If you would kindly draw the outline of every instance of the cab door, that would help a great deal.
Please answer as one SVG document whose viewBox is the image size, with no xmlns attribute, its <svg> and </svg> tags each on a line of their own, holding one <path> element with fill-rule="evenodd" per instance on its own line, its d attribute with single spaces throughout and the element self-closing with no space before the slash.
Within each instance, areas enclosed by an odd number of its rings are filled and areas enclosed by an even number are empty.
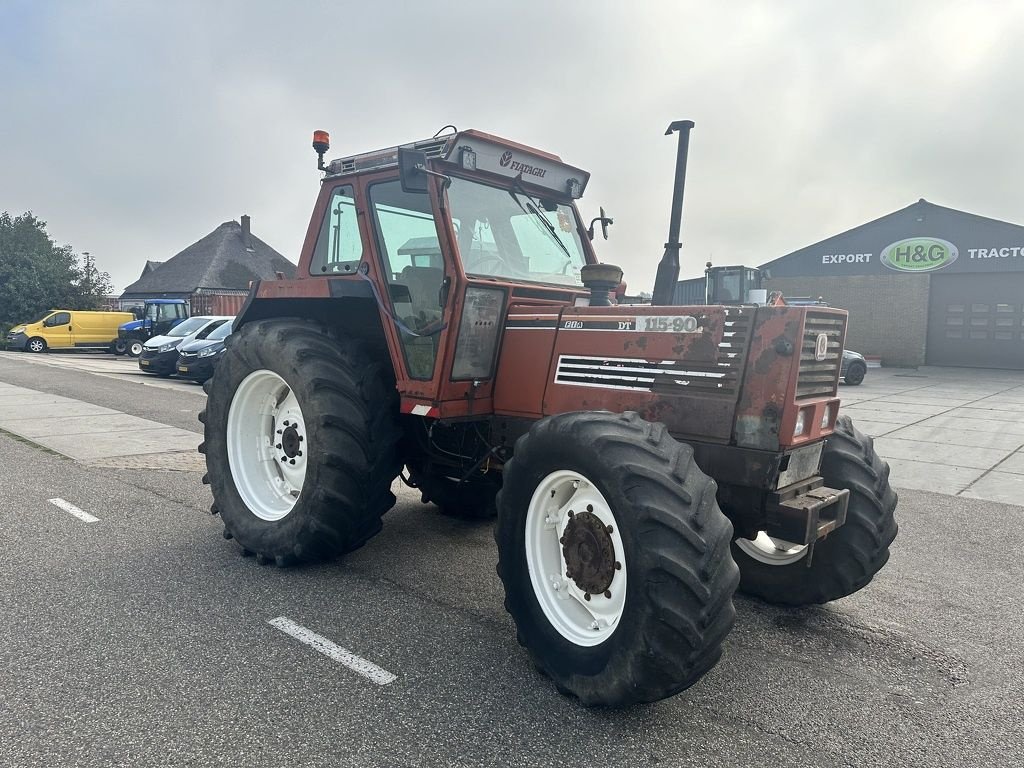
<svg viewBox="0 0 1024 768">
<path fill-rule="evenodd" d="M 436 188 L 433 184 L 429 193 L 403 191 L 400 179 L 390 173 L 360 179 L 361 197 L 365 202 L 369 244 L 375 258 L 365 260 L 366 268 L 378 276 L 377 285 L 385 285 L 387 293 L 379 297 L 386 312 L 382 319 L 395 365 L 398 388 L 403 397 L 403 411 L 410 412 L 419 405 L 416 401 L 436 402 L 441 378 L 441 366 L 449 334 L 450 303 L 448 297 L 453 277 L 449 248 L 435 219 Z"/>
<path fill-rule="evenodd" d="M 44 337 L 49 348 L 72 348 L 74 344 L 72 317 L 71 312 L 58 312 L 45 319 L 44 324 L 45 333 Z"/>
</svg>

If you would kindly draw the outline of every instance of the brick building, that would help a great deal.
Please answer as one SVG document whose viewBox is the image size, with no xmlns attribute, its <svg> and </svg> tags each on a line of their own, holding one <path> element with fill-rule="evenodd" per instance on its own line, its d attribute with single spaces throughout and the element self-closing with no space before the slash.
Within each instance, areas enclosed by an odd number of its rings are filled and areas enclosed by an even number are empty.
<svg viewBox="0 0 1024 768">
<path fill-rule="evenodd" d="M 924 364 L 1024 369 L 1024 227 L 932 204 L 922 199 L 910 206 L 761 265 L 766 275 L 765 287 L 790 295 L 819 297 L 850 312 L 847 347 L 865 354 L 881 356 L 883 364 L 913 366 Z"/>
</svg>

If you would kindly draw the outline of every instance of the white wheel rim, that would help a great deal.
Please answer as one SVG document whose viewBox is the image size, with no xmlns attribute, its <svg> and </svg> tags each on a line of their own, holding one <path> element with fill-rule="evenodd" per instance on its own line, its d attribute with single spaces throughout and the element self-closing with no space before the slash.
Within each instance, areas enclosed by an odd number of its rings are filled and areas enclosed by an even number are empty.
<svg viewBox="0 0 1024 768">
<path fill-rule="evenodd" d="M 543 478 L 532 496 L 526 518 L 525 543 L 527 564 L 534 593 L 548 621 L 566 639 L 578 646 L 592 647 L 603 643 L 615 632 L 623 615 L 626 600 L 627 568 L 619 525 L 609 505 L 597 487 L 579 472 L 559 470 Z M 570 511 L 577 514 L 587 511 L 612 529 L 609 535 L 618 568 L 614 570 L 607 592 L 588 595 L 572 578 L 567 577 L 567 566 L 561 540 L 571 520 Z"/>
<path fill-rule="evenodd" d="M 236 489 L 249 510 L 258 518 L 271 522 L 281 520 L 291 512 L 301 493 L 305 479 L 308 453 L 308 435 L 299 403 L 292 388 L 279 375 L 268 370 L 258 370 L 248 375 L 237 387 L 229 408 L 226 433 L 228 461 Z"/>
<path fill-rule="evenodd" d="M 31 351 L 36 352 L 42 351 L 43 347 L 43 342 L 36 340 L 34 340 L 29 343 L 29 347 Z"/>
<path fill-rule="evenodd" d="M 135 356 L 140 356 L 143 349 L 143 344 L 140 342 L 133 342 L 130 347 L 131 353 Z"/>
<path fill-rule="evenodd" d="M 794 563 L 802 559 L 807 554 L 807 546 L 793 543 L 770 536 L 762 530 L 755 539 L 738 538 L 735 543 L 739 549 L 755 560 L 769 565 L 782 566 Z"/>
</svg>

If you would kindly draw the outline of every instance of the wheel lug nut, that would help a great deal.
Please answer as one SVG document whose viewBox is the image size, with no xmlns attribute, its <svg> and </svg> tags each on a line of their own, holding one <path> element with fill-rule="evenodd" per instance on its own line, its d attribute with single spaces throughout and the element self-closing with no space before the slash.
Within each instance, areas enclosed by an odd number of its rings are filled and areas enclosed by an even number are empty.
<svg viewBox="0 0 1024 768">
<path fill-rule="evenodd" d="M 295 465 L 295 459 L 294 458 L 289 460 L 291 465 Z"/>
<path fill-rule="evenodd" d="M 592 504 L 588 504 L 587 507 L 587 511 L 592 513 L 594 509 Z"/>
<path fill-rule="evenodd" d="M 277 431 L 276 429 L 276 434 L 280 435 L 283 434 L 283 430 L 282 429 L 278 429 Z"/>
<path fill-rule="evenodd" d="M 588 592 L 584 594 L 584 598 L 586 601 L 590 601 L 591 597 L 591 594 Z"/>
<path fill-rule="evenodd" d="M 286 427 L 290 426 L 290 422 L 287 420 L 286 419 L 283 423 L 284 426 Z"/>
<path fill-rule="evenodd" d="M 570 518 L 574 516 L 574 514 L 575 514 L 573 510 L 569 510 L 568 515 Z"/>
<path fill-rule="evenodd" d="M 606 590 L 604 593 L 604 597 L 608 599 L 610 599 L 612 595 L 610 590 Z"/>
<path fill-rule="evenodd" d="M 301 457 L 303 455 L 301 450 L 297 452 L 297 456 Z"/>
<path fill-rule="evenodd" d="M 304 437 L 301 435 L 298 436 L 298 441 L 301 442 L 304 440 Z"/>
<path fill-rule="evenodd" d="M 620 562 L 616 561 L 614 565 L 615 570 L 621 570 L 622 566 Z"/>
<path fill-rule="evenodd" d="M 280 459 L 281 462 L 285 462 L 287 459 L 287 457 L 286 456 L 282 456 Z"/>
<path fill-rule="evenodd" d="M 563 535 L 559 540 L 561 544 L 565 544 L 565 538 Z"/>
<path fill-rule="evenodd" d="M 275 448 L 279 450 L 282 449 L 282 444 L 279 443 L 275 445 Z"/>
<path fill-rule="evenodd" d="M 605 530 L 608 534 L 612 534 L 614 530 L 613 527 L 614 526 L 608 525 Z"/>
</svg>

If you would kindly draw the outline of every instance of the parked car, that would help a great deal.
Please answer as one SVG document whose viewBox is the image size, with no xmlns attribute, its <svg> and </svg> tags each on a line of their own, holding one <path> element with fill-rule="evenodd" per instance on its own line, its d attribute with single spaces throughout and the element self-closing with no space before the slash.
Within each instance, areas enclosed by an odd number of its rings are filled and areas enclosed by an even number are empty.
<svg viewBox="0 0 1024 768">
<path fill-rule="evenodd" d="M 6 338 L 7 347 L 37 353 L 52 349 L 113 349 L 118 336 L 118 326 L 134 318 L 130 312 L 109 312 L 54 309 L 46 311 L 30 322 L 11 328 Z"/>
<path fill-rule="evenodd" d="M 214 373 L 214 368 L 224 352 L 225 346 L 224 340 L 233 332 L 233 321 L 223 323 L 207 335 L 205 339 L 198 339 L 189 343 L 180 345 L 176 372 L 179 377 L 190 379 L 201 383 L 212 377 Z"/>
<path fill-rule="evenodd" d="M 140 370 L 166 378 L 174 374 L 178 355 L 178 347 L 183 343 L 191 342 L 198 338 L 204 338 L 211 332 L 233 318 L 229 316 L 194 316 L 183 321 L 170 330 L 166 335 L 154 337 L 144 344 L 138 360 Z"/>
<path fill-rule="evenodd" d="M 841 367 L 841 376 L 847 385 L 855 386 L 861 384 L 865 377 L 867 369 L 867 365 L 866 360 L 863 355 L 853 351 L 844 349 Z"/>
</svg>

